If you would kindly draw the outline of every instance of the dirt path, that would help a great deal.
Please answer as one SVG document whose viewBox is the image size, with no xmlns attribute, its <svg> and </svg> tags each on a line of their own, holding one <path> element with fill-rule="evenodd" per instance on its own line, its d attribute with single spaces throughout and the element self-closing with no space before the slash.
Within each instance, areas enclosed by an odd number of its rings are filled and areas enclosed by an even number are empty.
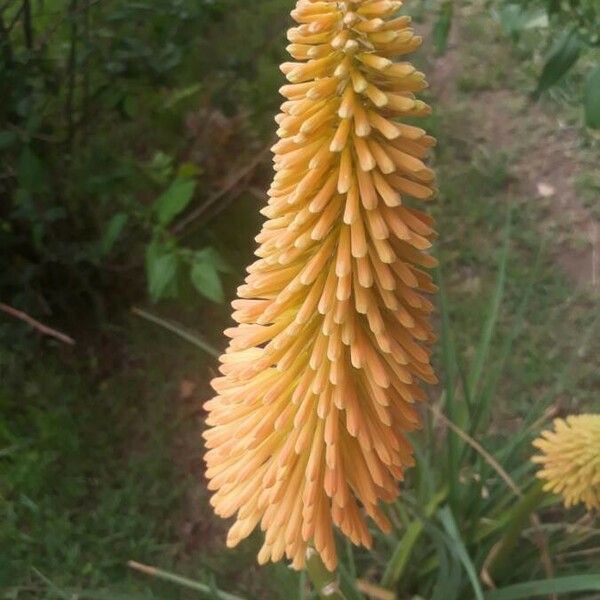
<svg viewBox="0 0 600 600">
<path fill-rule="evenodd" d="M 579 199 L 576 184 L 585 162 L 579 154 L 580 132 L 563 124 L 558 116 L 529 101 L 523 93 L 508 88 L 509 80 L 502 89 L 459 90 L 457 83 L 465 66 L 465 55 L 474 50 L 463 31 L 464 23 L 456 18 L 446 54 L 433 58 L 428 76 L 433 92 L 445 113 L 458 102 L 467 102 L 470 117 L 469 139 L 493 152 L 502 151 L 511 157 L 510 172 L 513 182 L 513 194 L 518 203 L 537 202 L 543 206 L 545 217 L 539 222 L 540 232 L 552 239 L 550 250 L 556 261 L 576 286 L 596 293 L 600 292 L 600 222 Z M 492 48 L 476 58 L 490 62 L 482 68 L 494 69 L 495 54 Z M 429 35 L 424 26 L 423 35 Z"/>
</svg>

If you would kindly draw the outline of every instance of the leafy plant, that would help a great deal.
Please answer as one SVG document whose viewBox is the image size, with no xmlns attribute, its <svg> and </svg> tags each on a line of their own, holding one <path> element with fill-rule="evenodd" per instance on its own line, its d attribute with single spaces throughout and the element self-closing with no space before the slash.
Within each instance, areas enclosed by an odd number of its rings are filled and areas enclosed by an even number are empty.
<svg viewBox="0 0 600 600">
<path fill-rule="evenodd" d="M 178 174 L 165 191 L 157 199 L 151 207 L 149 218 L 149 226 L 152 232 L 151 240 L 146 249 L 146 271 L 149 295 L 153 303 L 163 298 L 177 296 L 181 278 L 186 270 L 193 286 L 201 295 L 220 304 L 224 299 L 224 294 L 219 273 L 229 273 L 232 269 L 221 256 L 211 247 L 195 250 L 179 246 L 176 236 L 170 233 L 169 229 L 175 218 L 185 210 L 192 200 L 197 183 L 195 178 L 196 170 L 194 165 L 188 164 L 181 167 Z"/>
<path fill-rule="evenodd" d="M 533 97 L 535 99 L 562 80 L 583 54 L 591 54 L 591 49 L 600 47 L 600 5 L 594 0 L 569 0 L 565 1 L 549 0 L 504 0 L 499 9 L 500 21 L 516 40 L 524 30 L 531 28 L 545 29 L 548 33 L 547 38 L 552 42 L 546 52 L 544 62 Z M 597 115 L 600 111 L 600 84 L 595 74 L 600 68 L 600 64 L 589 70 L 586 83 L 583 90 L 585 123 L 591 128 L 599 128 Z"/>
<path fill-rule="evenodd" d="M 592 57 L 596 55 L 594 49 L 600 48 L 600 5 L 594 0 L 568 0 L 564 2 L 556 0 L 494 0 L 489 3 L 493 13 L 513 42 L 517 43 L 526 31 L 535 30 L 545 33 L 540 39 L 541 44 L 547 44 L 547 49 L 540 48 L 544 54 L 544 60 L 532 98 L 536 100 L 544 93 L 559 83 L 584 55 Z M 600 112 L 600 65 L 588 68 L 588 74 L 582 93 L 585 122 L 589 128 L 599 128 Z M 442 55 L 446 50 L 454 13 L 454 0 L 440 0 L 436 5 L 438 10 L 433 29 L 433 36 L 437 52 Z"/>
<path fill-rule="evenodd" d="M 540 252 L 509 329 L 497 340 L 497 329 L 507 278 L 510 230 L 507 225 L 499 261 L 497 278 L 473 361 L 467 368 L 457 354 L 441 273 L 439 279 L 440 295 L 443 390 L 440 398 L 432 398 L 424 431 L 413 439 L 416 455 L 416 467 L 409 471 L 401 498 L 386 510 L 393 527 L 392 534 L 377 534 L 377 545 L 372 551 L 354 550 L 346 541 L 340 572 L 342 595 L 346 600 L 361 600 L 366 592 L 373 597 L 407 597 L 411 595 L 438 600 L 508 600 L 539 597 L 555 593 L 600 591 L 600 575 L 580 566 L 576 558 L 553 565 L 553 559 L 557 554 L 578 556 L 576 551 L 591 547 L 595 530 L 582 531 L 561 522 L 557 507 L 558 499 L 543 495 L 533 473 L 531 440 L 545 419 L 544 412 L 553 399 L 550 395 L 531 409 L 526 420 L 509 433 L 494 426 L 492 406 L 501 393 L 500 380 L 524 324 L 523 318 L 539 275 Z M 208 586 L 161 570 L 145 568 L 144 573 L 202 591 Z M 567 384 L 573 361 L 565 361 L 564 370 L 558 373 L 554 393 L 558 393 Z M 310 597 L 302 585 L 297 598 L 304 599 Z M 593 336 L 599 319 L 587 331 L 588 338 Z M 217 597 L 226 598 L 227 592 L 217 591 Z M 535 513 L 536 509 L 546 517 L 542 521 Z"/>
<path fill-rule="evenodd" d="M 276 98 L 278 55 L 270 49 L 269 29 L 281 36 L 278 18 L 285 0 L 266 1 L 243 48 L 233 51 L 218 32 L 241 27 L 249 9 L 239 0 L 231 0 L 238 10 L 224 11 L 224 3 L 210 0 L 170 0 L 166 2 L 118 0 L 109 4 L 88 0 L 12 1 L 0 5 L 0 197 L 0 295 L 28 310 L 66 314 L 93 309 L 102 314 L 126 281 L 127 302 L 143 293 L 145 261 L 153 300 L 174 294 L 186 279 L 206 298 L 219 302 L 224 297 L 219 276 L 228 269 L 214 250 L 207 249 L 210 227 L 205 218 L 190 236 L 188 229 L 177 233 L 186 235 L 185 246 L 166 233 L 173 220 L 193 202 L 201 206 L 222 183 L 223 173 L 219 153 L 240 153 L 238 144 L 251 146 L 266 121 L 262 113 L 265 98 Z M 228 130 L 241 113 L 257 115 L 232 138 Z M 261 57 L 260 74 L 248 52 Z M 184 165 L 176 175 L 173 164 Z M 71 295 L 81 299 L 75 307 Z M 159 200 L 151 202 L 163 190 Z"/>
</svg>

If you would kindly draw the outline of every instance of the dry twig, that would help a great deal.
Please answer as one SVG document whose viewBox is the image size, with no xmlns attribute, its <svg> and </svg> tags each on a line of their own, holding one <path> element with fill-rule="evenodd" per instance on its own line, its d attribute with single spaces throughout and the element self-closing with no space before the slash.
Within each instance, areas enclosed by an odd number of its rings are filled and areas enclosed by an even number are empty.
<svg viewBox="0 0 600 600">
<path fill-rule="evenodd" d="M 181 234 L 187 226 L 205 213 L 214 204 L 229 193 L 261 164 L 269 154 L 272 143 L 270 143 L 261 151 L 243 168 L 238 171 L 224 186 L 210 197 L 201 205 L 191 212 L 172 228 L 172 232 L 176 235 Z"/>
<path fill-rule="evenodd" d="M 33 318 L 26 313 L 10 306 L 4 303 L 0 303 L 0 310 L 13 317 L 26 323 L 44 335 L 52 337 L 68 345 L 75 345 L 75 340 L 69 336 L 59 331 L 48 326 Z"/>
</svg>

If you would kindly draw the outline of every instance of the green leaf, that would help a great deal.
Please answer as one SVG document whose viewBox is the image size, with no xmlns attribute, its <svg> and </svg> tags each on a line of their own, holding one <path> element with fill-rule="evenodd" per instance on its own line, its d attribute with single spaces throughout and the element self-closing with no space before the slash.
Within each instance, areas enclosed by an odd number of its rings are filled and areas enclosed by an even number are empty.
<svg viewBox="0 0 600 600">
<path fill-rule="evenodd" d="M 177 178 L 170 186 L 156 201 L 154 205 L 154 209 L 159 224 L 166 227 L 180 213 L 187 207 L 193 196 L 196 185 L 196 180 L 187 178 Z"/>
<path fill-rule="evenodd" d="M 523 29 L 530 30 L 528 29 L 547 28 L 549 25 L 549 21 L 547 13 L 543 10 L 538 10 L 530 13 L 525 17 L 522 26 Z"/>
<path fill-rule="evenodd" d="M 210 596 L 211 600 L 221 600 L 221 598 L 219 594 L 219 591 L 217 587 L 215 577 L 213 573 L 210 573 L 208 577 L 208 583 L 210 591 Z"/>
<path fill-rule="evenodd" d="M 588 78 L 585 86 L 584 99 L 585 121 L 588 127 L 596 129 L 600 129 L 600 64 L 598 64 Z"/>
<path fill-rule="evenodd" d="M 174 169 L 173 168 L 173 158 L 161 151 L 155 153 L 150 161 L 144 165 L 144 169 L 147 175 L 155 182 L 160 185 L 165 185 L 173 176 Z"/>
<path fill-rule="evenodd" d="M 128 220 L 128 215 L 121 212 L 114 215 L 109 222 L 99 242 L 98 250 L 101 258 L 109 254 L 117 240 L 121 234 Z"/>
<path fill-rule="evenodd" d="M 195 257 L 196 260 L 206 260 L 212 262 L 215 266 L 218 271 L 224 273 L 232 273 L 233 269 L 231 265 L 212 247 L 208 247 L 196 252 Z"/>
<path fill-rule="evenodd" d="M 576 30 L 573 29 L 563 33 L 558 39 L 551 49 L 549 53 L 539 79 L 537 87 L 533 94 L 533 99 L 537 100 L 542 93 L 557 83 L 568 71 L 576 62 L 580 54 L 582 47 L 582 43 Z"/>
<path fill-rule="evenodd" d="M 548 16 L 544 9 L 525 10 L 523 6 L 516 4 L 509 3 L 502 5 L 498 11 L 498 18 L 503 29 L 516 41 L 522 31 L 530 29 L 545 28 L 549 25 Z"/>
<path fill-rule="evenodd" d="M 307 595 L 306 590 L 307 585 L 306 584 L 306 573 L 303 569 L 299 574 L 298 589 L 298 595 L 297 593 L 298 600 L 306 600 Z"/>
<path fill-rule="evenodd" d="M 520 30 L 522 29 L 522 22 L 523 12 L 522 7 L 516 4 L 506 3 L 508 4 L 502 4 L 497 14 L 502 28 L 507 34 L 516 39 Z"/>
<path fill-rule="evenodd" d="M 0 150 L 3 150 L 9 147 L 16 141 L 17 141 L 18 137 L 15 132 L 9 131 L 0 131 Z"/>
<path fill-rule="evenodd" d="M 505 370 L 506 365 L 512 353 L 513 345 L 521 333 L 525 324 L 525 316 L 534 288 L 539 276 L 542 260 L 544 244 L 543 238 L 539 245 L 535 260 L 531 269 L 529 278 L 520 303 L 514 317 L 514 323 L 507 333 L 492 367 L 491 372 L 486 378 L 486 382 L 477 398 L 478 410 L 471 424 L 470 435 L 474 436 L 480 420 L 484 414 L 488 414 L 495 395 L 497 386 Z"/>
<path fill-rule="evenodd" d="M 453 18 L 453 4 L 452 0 L 445 0 L 442 5 L 439 15 L 433 27 L 433 38 L 436 51 L 438 55 L 444 54 L 447 48 L 448 40 Z"/>
<path fill-rule="evenodd" d="M 127 95 L 123 100 L 122 106 L 125 113 L 129 118 L 132 118 L 141 111 L 139 109 L 139 104 L 137 96 L 131 95 Z"/>
<path fill-rule="evenodd" d="M 173 108 L 174 106 L 182 101 L 194 96 L 202 89 L 202 85 L 199 83 L 195 83 L 191 85 L 183 88 L 176 89 L 172 92 L 164 104 L 164 108 Z"/>
<path fill-rule="evenodd" d="M 178 168 L 177 175 L 180 178 L 192 178 L 197 177 L 201 173 L 201 169 L 197 164 L 190 162 L 185 162 Z"/>
<path fill-rule="evenodd" d="M 591 575 L 587 574 L 568 576 L 551 579 L 531 581 L 525 583 L 517 584 L 491 591 L 485 594 L 485 600 L 509 600 L 528 599 L 549 594 L 565 594 L 575 592 L 600 591 L 600 574 Z"/>
<path fill-rule="evenodd" d="M 173 250 L 169 249 L 154 240 L 148 247 L 146 251 L 146 271 L 148 283 L 148 290 L 151 300 L 155 302 L 168 295 L 175 287 L 178 263 L 178 256 Z"/>
<path fill-rule="evenodd" d="M 224 300 L 224 293 L 218 271 L 217 263 L 212 259 L 212 255 L 203 251 L 199 251 L 195 256 L 190 275 L 192 283 L 200 294 L 217 303 L 222 303 Z"/>
<path fill-rule="evenodd" d="M 19 183 L 22 188 L 29 192 L 41 192 L 44 188 L 45 177 L 43 164 L 39 158 L 29 147 L 25 147 L 22 152 L 19 160 L 18 177 Z"/>
</svg>

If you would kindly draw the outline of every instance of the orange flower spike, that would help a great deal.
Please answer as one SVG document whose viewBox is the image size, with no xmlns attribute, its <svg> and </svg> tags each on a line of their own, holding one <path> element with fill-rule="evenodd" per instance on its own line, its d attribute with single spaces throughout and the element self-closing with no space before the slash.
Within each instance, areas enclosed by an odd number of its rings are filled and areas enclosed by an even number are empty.
<svg viewBox="0 0 600 600">
<path fill-rule="evenodd" d="M 329 570 L 337 567 L 334 526 L 356 543 L 369 546 L 372 540 L 365 519 L 370 516 L 382 530 L 390 527 L 378 504 L 398 497 L 397 483 L 414 460 L 405 433 L 420 426 L 414 403 L 424 398 L 417 382 L 436 383 L 426 345 L 435 339 L 428 318 L 433 306 L 423 295 L 436 291 L 425 269 L 435 266 L 435 260 L 425 253 L 435 235 L 431 218 L 411 205 L 432 198 L 434 174 L 422 161 L 435 141 L 421 129 L 398 121 L 404 116 L 428 115 L 431 109 L 412 94 L 426 87 L 423 75 L 406 62 L 393 63 L 391 58 L 412 52 L 421 42 L 411 31 L 409 17 L 394 17 L 402 2 L 391 0 L 299 0 L 291 15 L 299 25 L 288 31 L 288 50 L 295 60 L 280 67 L 290 83 L 280 89 L 286 99 L 276 119 L 280 141 L 273 147 L 275 175 L 263 213 L 267 218 L 259 237 L 258 259 L 251 267 L 233 305 L 237 326 L 225 332 L 232 340 L 221 360 L 220 377 L 211 382 L 218 396 L 206 403 L 209 429 L 205 432 L 207 473 L 215 512 L 222 517 L 237 515 L 226 542 L 233 547 L 259 525 L 266 535 L 258 562 L 288 558 L 296 569 L 303 569 L 307 548 L 313 545 Z"/>
</svg>

